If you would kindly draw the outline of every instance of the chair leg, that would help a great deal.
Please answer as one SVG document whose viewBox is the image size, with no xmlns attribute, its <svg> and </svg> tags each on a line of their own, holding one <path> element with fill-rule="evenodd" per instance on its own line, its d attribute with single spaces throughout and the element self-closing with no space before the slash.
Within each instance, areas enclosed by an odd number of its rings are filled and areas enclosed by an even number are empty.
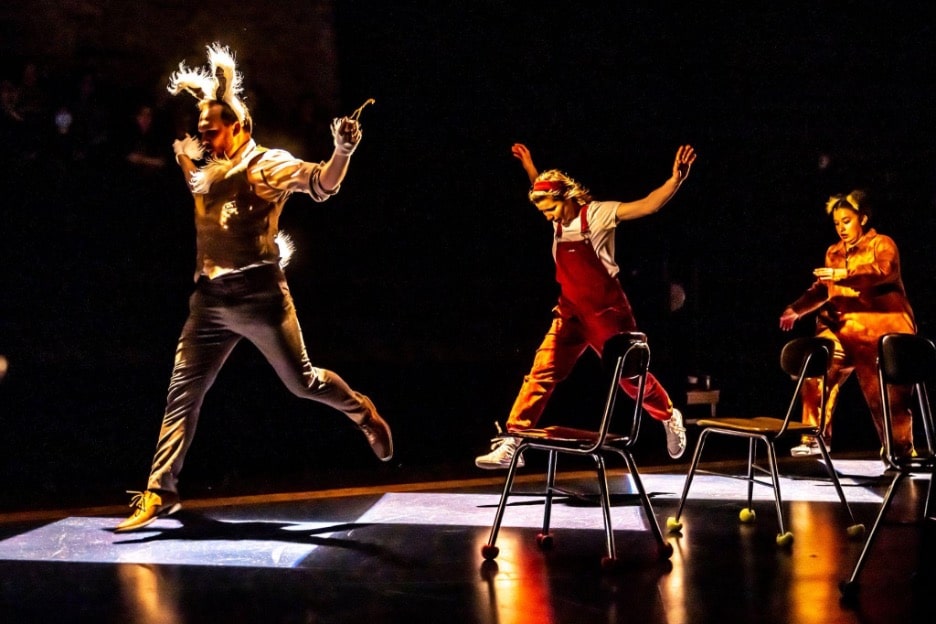
<svg viewBox="0 0 936 624">
<path fill-rule="evenodd" d="M 642 482 L 633 457 L 629 453 L 618 451 L 624 458 L 630 474 L 637 489 L 639 497 L 652 532 L 656 541 L 658 549 L 658 553 L 661 560 L 670 558 L 673 553 L 672 545 L 666 542 L 653 509 L 650 499 Z"/>
<path fill-rule="evenodd" d="M 755 438 L 748 438 L 748 452 L 746 472 L 744 477 L 747 483 L 747 492 L 746 505 L 740 510 L 739 517 L 740 522 L 747 524 L 755 522 L 756 518 L 756 514 L 753 508 L 753 487 L 755 482 L 756 442 Z"/>
<path fill-rule="evenodd" d="M 487 544 L 482 547 L 482 555 L 485 560 L 492 560 L 496 558 L 499 553 L 499 549 L 495 545 L 502 521 L 507 501 L 511 492 L 513 481 L 516 473 L 518 461 L 521 456 L 525 445 L 521 442 L 511 461 L 500 500 L 498 506 Z"/>
<path fill-rule="evenodd" d="M 879 529 L 882 522 L 885 517 L 901 481 L 906 477 L 906 473 L 900 472 L 894 478 L 886 493 L 880 509 L 863 548 L 856 563 L 855 567 L 848 581 L 843 582 L 840 586 L 842 594 L 847 597 L 852 597 L 857 590 L 858 584 L 858 578 L 862 569 L 866 563 L 868 556 L 878 536 Z"/>
<path fill-rule="evenodd" d="M 614 539 L 613 528 L 611 521 L 609 488 L 607 481 L 605 465 L 603 457 L 600 453 L 594 453 L 592 456 L 596 464 L 596 468 L 600 493 L 601 504 L 604 520 L 606 539 L 607 557 L 608 561 L 614 561 L 616 558 L 616 551 Z"/>
<path fill-rule="evenodd" d="M 695 475 L 701 456 L 703 448 L 710 430 L 704 429 L 700 434 L 686 478 L 677 511 L 675 515 L 671 520 L 677 524 L 684 508 L 690 486 Z"/>
<path fill-rule="evenodd" d="M 839 479 L 834 467 L 826 445 L 821 435 L 815 438 L 818 444 L 827 471 L 836 490 L 838 496 L 844 508 L 850 519 L 851 525 L 849 529 L 850 536 L 854 532 L 858 532 L 857 527 L 859 526 L 847 501 Z M 863 531 L 863 524 L 861 527 Z"/>
<path fill-rule="evenodd" d="M 934 509 L 934 498 L 936 498 L 936 487 L 934 487 L 934 481 L 936 481 L 936 468 L 930 476 L 930 480 L 928 486 L 928 493 L 924 507 L 923 517 L 924 522 L 931 517 L 931 512 L 936 514 L 936 509 Z"/>
<path fill-rule="evenodd" d="M 782 508 L 782 500 L 779 474 L 775 449 L 773 443 L 765 439 L 769 465 L 774 493 L 775 504 L 778 518 L 779 530 L 777 541 L 778 545 L 786 546 L 790 544 L 792 540 L 792 534 L 786 531 Z"/>
<path fill-rule="evenodd" d="M 555 488 L 555 484 L 557 471 L 558 453 L 551 449 L 548 454 L 546 485 L 543 525 L 542 531 L 537 537 L 537 542 L 540 547 L 547 548 L 552 545 L 552 539 L 550 534 L 551 514 L 551 510 Z"/>
<path fill-rule="evenodd" d="M 748 452 L 747 473 L 746 477 L 747 481 L 747 508 L 752 510 L 753 490 L 755 474 L 754 468 L 756 457 L 756 446 L 755 448 L 756 440 L 753 438 L 749 438 L 748 443 Z"/>
</svg>

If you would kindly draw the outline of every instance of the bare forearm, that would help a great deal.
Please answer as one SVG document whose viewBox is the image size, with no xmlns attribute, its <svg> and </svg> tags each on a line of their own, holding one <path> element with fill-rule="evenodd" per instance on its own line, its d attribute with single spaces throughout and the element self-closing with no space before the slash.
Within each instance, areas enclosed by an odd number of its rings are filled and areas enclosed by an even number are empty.
<svg viewBox="0 0 936 624">
<path fill-rule="evenodd" d="M 682 179 L 673 176 L 668 179 L 659 187 L 648 194 L 643 201 L 648 214 L 656 212 L 672 199 L 682 184 Z"/>
<path fill-rule="evenodd" d="M 642 199 L 631 202 L 620 203 L 617 212 L 617 216 L 618 220 L 635 219 L 652 214 L 660 210 L 677 192 L 683 180 L 673 176 Z"/>
<path fill-rule="evenodd" d="M 673 165 L 671 177 L 659 187 L 640 200 L 634 202 L 622 203 L 618 207 L 616 216 L 619 221 L 629 219 L 633 219 L 655 213 L 667 203 L 676 193 L 689 174 L 690 169 L 696 158 L 696 153 L 690 145 L 681 145 L 678 150 Z"/>
<path fill-rule="evenodd" d="M 323 166 L 320 172 L 319 178 L 319 182 L 322 188 L 327 192 L 334 191 L 342 182 L 348 170 L 350 159 L 350 155 L 345 155 L 336 150 L 328 161 Z"/>
</svg>

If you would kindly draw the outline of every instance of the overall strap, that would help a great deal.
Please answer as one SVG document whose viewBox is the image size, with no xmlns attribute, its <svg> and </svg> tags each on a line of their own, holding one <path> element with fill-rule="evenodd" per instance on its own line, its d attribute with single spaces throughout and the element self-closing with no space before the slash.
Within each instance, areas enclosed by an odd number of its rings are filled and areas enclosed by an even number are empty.
<svg viewBox="0 0 936 624">
<path fill-rule="evenodd" d="M 580 230 L 583 237 L 587 239 L 589 238 L 590 231 L 587 219 L 587 210 L 590 204 L 586 204 L 581 208 L 580 215 Z M 557 240 L 562 234 L 562 226 L 561 222 L 557 222 L 556 235 Z"/>
</svg>

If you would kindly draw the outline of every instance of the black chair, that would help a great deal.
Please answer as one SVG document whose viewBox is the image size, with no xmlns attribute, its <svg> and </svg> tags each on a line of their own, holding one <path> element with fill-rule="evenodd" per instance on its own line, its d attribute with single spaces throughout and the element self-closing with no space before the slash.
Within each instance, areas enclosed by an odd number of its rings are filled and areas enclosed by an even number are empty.
<svg viewBox="0 0 936 624">
<path fill-rule="evenodd" d="M 891 333 L 880 337 L 878 347 L 878 377 L 884 412 L 885 442 L 883 451 L 885 460 L 892 468 L 894 475 L 885 495 L 880 509 L 850 578 L 839 586 L 844 597 L 851 598 L 857 595 L 859 587 L 859 577 L 901 483 L 913 474 L 929 474 L 928 491 L 922 517 L 924 523 L 935 511 L 933 482 L 936 477 L 936 444 L 934 440 L 934 417 L 927 389 L 936 379 L 936 348 L 930 339 L 911 334 Z M 924 431 L 925 448 L 916 440 L 916 453 L 912 456 L 899 456 L 895 455 L 888 388 L 892 385 L 911 386 L 917 399 L 918 410 L 914 410 L 915 425 Z"/>
<path fill-rule="evenodd" d="M 591 457 L 595 464 L 605 531 L 607 553 L 601 563 L 603 569 L 612 570 L 617 564 L 609 491 L 606 474 L 605 456 L 613 453 L 623 457 L 656 542 L 659 560 L 667 560 L 674 550 L 665 540 L 642 482 L 632 453 L 640 427 L 642 408 L 650 357 L 650 350 L 644 334 L 633 332 L 619 334 L 610 338 L 604 346 L 602 359 L 605 370 L 609 373 L 607 396 L 602 414 L 594 429 L 583 429 L 560 426 L 511 432 L 510 435 L 519 439 L 519 444 L 509 467 L 505 483 L 487 544 L 482 547 L 482 556 L 487 561 L 495 560 L 500 550 L 495 544 L 512 487 L 519 459 L 526 451 L 544 451 L 548 454 L 543 529 L 537 537 L 538 546 L 545 549 L 553 546 L 553 537 L 550 531 L 550 516 L 554 494 L 567 492 L 556 486 L 558 455 L 563 454 Z M 619 384 L 620 378 L 631 378 L 637 381 L 638 391 L 631 410 L 615 409 L 622 391 Z M 627 432 L 622 434 L 609 432 L 616 413 L 629 413 L 629 422 L 624 422 L 619 429 Z"/>
<path fill-rule="evenodd" d="M 777 459 L 776 444 L 780 439 L 810 437 L 817 441 L 825 466 L 843 506 L 851 521 L 847 531 L 849 537 L 856 538 L 864 534 L 864 526 L 857 523 L 847 502 L 827 449 L 821 435 L 824 422 L 815 425 L 803 423 L 800 418 L 801 390 L 805 379 L 820 379 L 825 389 L 827 380 L 827 371 L 833 348 L 832 341 L 816 337 L 793 339 L 782 348 L 780 360 L 782 370 L 796 380 L 795 388 L 785 416 L 781 418 L 767 416 L 747 417 L 725 417 L 701 419 L 696 422 L 701 431 L 686 479 L 676 515 L 667 519 L 667 532 L 677 533 L 682 529 L 681 516 L 693 478 L 698 473 L 718 474 L 747 481 L 747 504 L 738 515 L 742 523 L 752 522 L 757 518 L 752 505 L 753 489 L 754 484 L 770 486 L 773 490 L 779 530 L 776 540 L 779 546 L 791 546 L 794 535 L 785 528 Z M 735 475 L 699 470 L 699 463 L 705 443 L 710 436 L 728 436 L 748 439 L 747 471 L 745 475 Z M 756 449 L 758 441 L 763 442 L 767 455 L 767 469 L 757 463 Z M 757 476 L 764 473 L 770 474 L 770 482 L 760 480 Z M 820 408 L 824 421 L 825 407 L 825 392 Z"/>
</svg>

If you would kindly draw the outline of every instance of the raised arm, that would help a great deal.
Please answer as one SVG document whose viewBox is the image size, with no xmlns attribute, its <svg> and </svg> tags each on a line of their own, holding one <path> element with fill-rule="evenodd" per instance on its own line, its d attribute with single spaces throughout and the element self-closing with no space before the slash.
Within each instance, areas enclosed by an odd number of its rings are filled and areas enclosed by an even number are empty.
<svg viewBox="0 0 936 624">
<path fill-rule="evenodd" d="M 682 145 L 678 149 L 674 160 L 671 177 L 659 187 L 640 200 L 620 203 L 616 211 L 618 221 L 636 219 L 656 212 L 661 208 L 672 198 L 688 175 L 692 164 L 696 161 L 696 154 L 691 145 Z"/>
<path fill-rule="evenodd" d="M 338 188 L 347 173 L 351 155 L 354 151 L 362 138 L 362 132 L 358 121 L 347 117 L 337 118 L 332 122 L 331 129 L 335 146 L 332 156 L 322 167 L 319 180 L 323 189 L 330 192 Z"/>
<path fill-rule="evenodd" d="M 530 151 L 523 143 L 517 143 L 513 145 L 511 150 L 514 157 L 520 160 L 524 170 L 527 174 L 531 184 L 535 181 L 539 173 L 533 163 Z"/>
</svg>

